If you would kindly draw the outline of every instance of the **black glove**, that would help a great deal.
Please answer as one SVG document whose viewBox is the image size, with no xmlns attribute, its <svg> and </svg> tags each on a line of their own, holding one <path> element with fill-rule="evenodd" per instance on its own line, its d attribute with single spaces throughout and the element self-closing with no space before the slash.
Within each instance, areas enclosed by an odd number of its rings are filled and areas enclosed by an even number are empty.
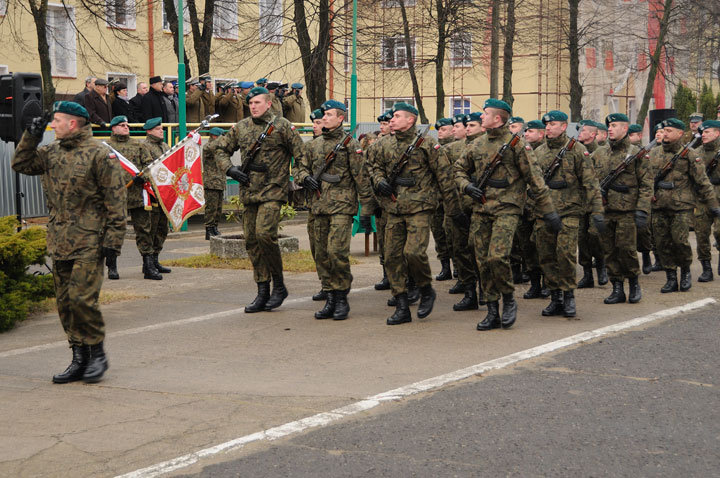
<svg viewBox="0 0 720 478">
<path fill-rule="evenodd" d="M 639 229 L 643 229 L 647 228 L 648 224 L 648 214 L 644 211 L 640 210 L 636 210 L 634 214 L 634 218 L 636 226 Z"/>
<path fill-rule="evenodd" d="M 553 212 L 545 214 L 543 217 L 546 223 L 546 226 L 552 231 L 556 233 L 562 229 L 562 223 L 561 219 L 559 215 L 555 210 Z"/>
<path fill-rule="evenodd" d="M 137 175 L 132 178 L 133 183 L 137 186 L 142 187 L 146 180 L 143 176 L 139 175 Z"/>
<path fill-rule="evenodd" d="M 318 181 L 312 176 L 308 174 L 303 181 L 303 185 L 306 189 L 314 191 L 316 191 L 320 189 L 320 185 Z"/>
<path fill-rule="evenodd" d="M 363 215 L 359 218 L 360 227 L 361 226 L 362 227 L 365 232 L 365 233 L 369 233 L 373 232 L 371 216 Z"/>
<path fill-rule="evenodd" d="M 603 234 L 605 230 L 605 225 L 604 216 L 599 214 L 595 215 L 592 215 L 591 218 L 595 227 L 598 232 L 598 233 Z"/>
<path fill-rule="evenodd" d="M 107 247 L 102 246 L 101 251 L 101 258 L 110 258 L 111 260 L 117 257 L 118 255 L 118 251 Z"/>
<path fill-rule="evenodd" d="M 250 183 L 249 176 L 241 170 L 239 166 L 232 166 L 227 170 L 226 175 L 237 181 L 241 184 L 246 186 Z"/>
<path fill-rule="evenodd" d="M 389 183 L 384 179 L 381 179 L 376 186 L 376 190 L 378 194 L 382 196 L 389 197 L 394 193 L 393 189 Z"/>
<path fill-rule="evenodd" d="M 28 128 L 28 133 L 37 138 L 42 139 L 50 119 L 50 114 L 45 114 L 42 116 L 33 118 L 29 127 Z"/>
<path fill-rule="evenodd" d="M 204 83 L 200 83 L 198 86 L 199 89 L 203 91 L 205 91 L 207 87 L 206 86 Z"/>
<path fill-rule="evenodd" d="M 714 208 L 710 208 L 711 215 L 717 218 L 720 218 L 720 207 L 712 207 Z"/>
<path fill-rule="evenodd" d="M 453 223 L 457 228 L 465 231 L 469 229 L 470 223 L 469 218 L 462 211 L 450 217 L 452 218 Z"/>
<path fill-rule="evenodd" d="M 382 217 L 383 210 L 380 206 L 373 211 L 373 215 L 378 219 Z"/>
<path fill-rule="evenodd" d="M 464 190 L 466 194 L 472 198 L 477 201 L 481 201 L 484 196 L 483 191 L 473 183 L 471 183 L 466 186 Z"/>
</svg>

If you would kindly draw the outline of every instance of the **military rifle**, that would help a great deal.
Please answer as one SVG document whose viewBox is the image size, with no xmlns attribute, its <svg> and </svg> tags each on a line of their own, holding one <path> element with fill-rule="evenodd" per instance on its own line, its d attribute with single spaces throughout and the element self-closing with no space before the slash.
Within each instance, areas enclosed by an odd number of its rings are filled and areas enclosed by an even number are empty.
<svg viewBox="0 0 720 478">
<path fill-rule="evenodd" d="M 653 202 L 657 201 L 655 194 L 657 190 L 661 185 L 663 181 L 673 169 L 678 159 L 686 158 L 690 150 L 701 136 L 700 134 L 695 134 L 692 140 L 685 145 L 682 149 L 663 165 L 663 167 L 659 170 L 654 179 L 653 198 L 652 197 Z"/>
<path fill-rule="evenodd" d="M 240 168 L 242 172 L 248 175 L 253 162 L 254 162 L 256 155 L 258 154 L 263 143 L 268 136 L 271 135 L 274 130 L 274 122 L 276 117 L 273 116 L 265 129 L 252 145 L 246 158 L 243 159 Z"/>
<path fill-rule="evenodd" d="M 429 130 L 430 126 L 428 125 L 424 131 L 418 133 L 415 139 L 407 148 L 403 154 L 393 167 L 388 178 L 388 182 L 393 189 L 398 179 L 400 174 L 409 161 L 410 156 L 415 149 L 422 145 Z M 389 196 L 393 202 L 398 201 L 394 193 Z"/>
<path fill-rule="evenodd" d="M 629 155 L 604 178 L 600 182 L 600 187 L 603 203 L 605 205 L 607 205 L 607 195 L 609 189 L 613 188 L 613 183 L 617 180 L 620 175 L 630 164 L 646 155 L 657 144 L 657 140 L 653 139 L 652 141 L 643 147 L 635 154 Z"/>
<path fill-rule="evenodd" d="M 553 160 L 544 172 L 543 177 L 546 184 L 550 182 L 555 173 L 561 165 L 562 160 L 566 154 L 568 150 L 572 150 L 574 146 L 577 141 L 576 138 L 571 138 L 568 142 L 556 155 Z"/>
<path fill-rule="evenodd" d="M 355 133 L 360 125 L 356 125 L 353 130 L 347 133 L 341 142 L 337 143 L 333 149 L 327 154 L 323 163 L 313 175 L 313 177 L 319 184 L 321 176 L 322 176 L 330 165 L 335 159 L 338 153 L 342 148 L 346 148 L 349 143 L 353 138 Z M 319 189 L 315 191 L 318 198 L 322 195 Z"/>
<path fill-rule="evenodd" d="M 486 204 L 485 189 L 492 175 L 502 161 L 502 157 L 508 148 L 513 148 L 516 146 L 520 139 L 519 133 L 514 133 L 509 142 L 502 145 L 486 166 L 482 174 L 478 178 L 474 185 L 482 191 L 482 196 L 480 200 L 482 204 Z"/>
</svg>

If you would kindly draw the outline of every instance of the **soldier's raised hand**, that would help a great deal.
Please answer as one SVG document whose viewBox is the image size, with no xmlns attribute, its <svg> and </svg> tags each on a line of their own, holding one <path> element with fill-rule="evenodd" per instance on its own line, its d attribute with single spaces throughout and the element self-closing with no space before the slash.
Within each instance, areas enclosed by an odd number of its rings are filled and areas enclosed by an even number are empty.
<svg viewBox="0 0 720 478">
<path fill-rule="evenodd" d="M 42 116 L 36 117 L 32 119 L 31 123 L 28 128 L 28 133 L 37 138 L 42 139 L 45 131 L 50 120 L 50 113 L 46 113 Z"/>
</svg>

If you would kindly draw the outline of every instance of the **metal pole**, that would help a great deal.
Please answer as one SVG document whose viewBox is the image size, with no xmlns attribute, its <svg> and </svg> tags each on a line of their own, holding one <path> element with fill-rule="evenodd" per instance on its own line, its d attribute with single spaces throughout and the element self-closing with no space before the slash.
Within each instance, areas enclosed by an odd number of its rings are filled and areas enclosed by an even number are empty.
<svg viewBox="0 0 720 478">
<path fill-rule="evenodd" d="M 21 182 L 20 173 L 15 172 L 15 178 L 16 200 L 16 213 L 18 224 L 17 228 L 17 232 L 20 232 L 22 229 L 22 201 L 24 197 L 24 194 L 21 190 Z"/>
<path fill-rule="evenodd" d="M 183 0 L 178 0 L 178 51 L 177 55 L 179 60 L 178 67 L 178 107 L 179 139 L 183 138 L 187 135 L 186 120 L 186 99 L 184 51 L 184 9 Z M 169 143 L 172 138 L 168 138 Z"/>
<path fill-rule="evenodd" d="M 352 62 L 351 85 L 351 122 L 350 127 L 352 131 L 355 127 L 357 122 L 357 53 L 356 49 L 357 45 L 357 0 L 353 0 L 353 14 L 352 47 Z"/>
</svg>

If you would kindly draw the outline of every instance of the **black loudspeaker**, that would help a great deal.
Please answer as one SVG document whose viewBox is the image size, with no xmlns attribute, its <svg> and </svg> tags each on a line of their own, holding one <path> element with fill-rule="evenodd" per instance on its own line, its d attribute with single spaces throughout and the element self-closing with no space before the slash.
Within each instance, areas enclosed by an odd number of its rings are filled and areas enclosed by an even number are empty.
<svg viewBox="0 0 720 478">
<path fill-rule="evenodd" d="M 649 111 L 649 121 L 650 131 L 653 132 L 656 125 L 661 122 L 669 118 L 677 118 L 677 113 L 675 109 L 656 109 Z M 651 138 L 652 140 L 652 133 Z"/>
<path fill-rule="evenodd" d="M 19 142 L 23 132 L 30 124 L 32 119 L 43 114 L 42 82 L 40 74 L 28 73 L 16 73 L 5 75 L 0 75 L 0 139 L 9 142 Z"/>
</svg>

